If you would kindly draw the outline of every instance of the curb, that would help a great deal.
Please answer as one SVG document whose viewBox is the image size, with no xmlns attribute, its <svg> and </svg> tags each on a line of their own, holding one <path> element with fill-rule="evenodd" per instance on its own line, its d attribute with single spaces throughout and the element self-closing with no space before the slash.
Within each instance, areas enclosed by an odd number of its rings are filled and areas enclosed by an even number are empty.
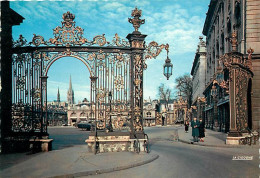
<svg viewBox="0 0 260 178">
<path fill-rule="evenodd" d="M 63 175 L 48 177 L 51 178 L 70 178 L 86 176 L 101 174 L 115 172 L 115 171 L 119 171 L 128 169 L 140 166 L 150 163 L 159 158 L 159 155 L 154 155 L 152 158 L 144 161 L 133 164 L 128 165 L 124 166 L 115 167 L 115 168 L 102 169 L 98 169 L 91 171 L 80 172 L 71 174 L 67 174 Z"/>
<path fill-rule="evenodd" d="M 178 140 L 183 143 L 196 145 L 201 146 L 211 147 L 224 148 L 245 148 L 243 147 L 247 145 L 234 146 L 236 145 L 211 145 L 201 144 L 195 143 L 191 141 L 188 141 L 180 139 Z M 248 148 L 252 148 L 254 147 L 250 147 Z"/>
</svg>

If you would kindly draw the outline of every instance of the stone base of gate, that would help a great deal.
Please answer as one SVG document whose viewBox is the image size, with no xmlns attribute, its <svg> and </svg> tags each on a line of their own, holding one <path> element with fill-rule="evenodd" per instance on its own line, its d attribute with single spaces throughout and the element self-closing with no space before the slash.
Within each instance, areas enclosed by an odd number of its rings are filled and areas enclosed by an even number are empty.
<svg viewBox="0 0 260 178">
<path fill-rule="evenodd" d="M 117 152 L 128 151 L 133 152 L 134 150 L 134 142 L 137 139 L 133 137 L 130 132 L 111 132 L 105 133 L 107 132 L 98 132 L 97 135 L 96 139 L 97 145 L 97 152 Z M 88 145 L 89 152 L 94 152 L 95 150 L 95 133 L 90 133 L 89 138 L 85 141 Z M 140 144 L 140 151 L 145 151 L 144 144 L 146 140 L 145 138 L 144 140 L 144 133 L 140 133 L 136 134 L 136 138 L 137 137 Z"/>
<path fill-rule="evenodd" d="M 42 139 L 36 138 L 32 138 L 29 140 L 30 146 L 30 150 L 32 150 L 32 152 L 47 152 L 52 150 L 52 143 L 53 139 L 50 139 L 47 137 L 43 138 L 40 138 Z"/>
<path fill-rule="evenodd" d="M 240 140 L 244 138 L 245 137 L 227 137 L 226 140 L 226 144 L 229 145 L 239 145 Z"/>
</svg>

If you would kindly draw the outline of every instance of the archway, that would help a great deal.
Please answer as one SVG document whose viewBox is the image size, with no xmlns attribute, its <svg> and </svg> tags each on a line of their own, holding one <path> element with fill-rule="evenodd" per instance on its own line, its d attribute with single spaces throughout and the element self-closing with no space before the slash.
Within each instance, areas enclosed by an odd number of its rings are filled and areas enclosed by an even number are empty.
<svg viewBox="0 0 260 178">
<path fill-rule="evenodd" d="M 24 136 L 25 134 L 29 140 L 32 136 L 40 139 L 48 137 L 47 126 L 47 73 L 52 63 L 56 60 L 63 57 L 75 57 L 86 63 L 91 75 L 91 90 L 90 97 L 91 107 L 94 113 L 96 126 L 98 121 L 106 121 L 112 113 L 118 116 L 122 119 L 122 114 L 130 115 L 129 121 L 131 138 L 138 133 L 143 136 L 143 71 L 146 65 L 145 60 L 151 58 L 156 58 L 164 48 L 168 51 L 168 45 L 160 45 L 153 41 L 148 46 L 144 43 L 146 35 L 141 34 L 137 29 L 145 22 L 141 18 L 141 11 L 136 8 L 132 11 L 133 18 L 128 21 L 134 25 L 135 31 L 127 36 L 128 41 L 122 39 L 116 34 L 112 41 L 108 42 L 104 35 L 97 35 L 91 40 L 87 40 L 83 35 L 83 29 L 75 25 L 75 15 L 68 12 L 63 14 L 62 27 L 57 27 L 53 30 L 54 36 L 47 41 L 41 36 L 35 34 L 31 42 L 27 42 L 21 34 L 19 39 L 13 43 L 12 56 L 12 115 L 10 122 L 10 135 L 13 134 Z M 109 101 L 114 105 L 109 111 Z M 112 98 L 108 97 L 111 92 Z"/>
<path fill-rule="evenodd" d="M 53 112 L 50 108 L 58 108 L 54 111 L 55 115 L 60 117 L 61 113 L 57 111 L 63 111 L 67 114 L 64 116 L 68 119 L 61 120 L 64 122 L 59 125 L 77 125 L 74 124 L 83 121 L 87 121 L 87 116 L 81 116 L 80 113 L 85 112 L 89 115 L 90 113 L 90 89 L 90 75 L 91 75 L 85 62 L 77 58 L 73 57 L 62 57 L 55 60 L 50 64 L 48 69 L 45 75 L 48 76 L 47 85 L 47 103 L 48 113 L 47 120 L 53 121 L 57 120 L 57 117 L 52 118 Z M 75 117 L 70 115 L 74 112 L 78 114 Z M 87 104 L 88 108 L 83 107 Z M 57 126 L 56 124 L 51 126 Z"/>
</svg>

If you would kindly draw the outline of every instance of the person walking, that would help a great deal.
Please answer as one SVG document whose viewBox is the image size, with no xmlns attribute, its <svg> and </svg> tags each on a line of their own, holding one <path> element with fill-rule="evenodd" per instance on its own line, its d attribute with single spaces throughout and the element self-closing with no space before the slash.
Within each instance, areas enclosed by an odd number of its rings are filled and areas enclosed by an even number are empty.
<svg viewBox="0 0 260 178">
<path fill-rule="evenodd" d="M 200 122 L 199 127 L 199 134 L 200 142 L 204 142 L 203 138 L 205 137 L 205 125 L 202 119 L 200 117 L 199 124 Z"/>
<path fill-rule="evenodd" d="M 192 134 L 194 142 L 198 142 L 199 130 L 199 124 L 200 124 L 198 120 L 196 119 L 198 118 L 194 118 L 192 122 L 191 123 L 192 130 Z"/>
<path fill-rule="evenodd" d="M 185 132 L 187 133 L 189 129 L 189 122 L 190 121 L 186 120 L 184 126 L 185 124 Z"/>
</svg>

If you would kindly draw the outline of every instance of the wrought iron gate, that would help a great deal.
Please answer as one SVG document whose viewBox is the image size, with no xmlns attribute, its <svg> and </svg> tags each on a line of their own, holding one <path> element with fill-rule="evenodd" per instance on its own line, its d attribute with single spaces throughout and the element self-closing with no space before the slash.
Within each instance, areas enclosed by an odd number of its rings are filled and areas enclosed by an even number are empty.
<svg viewBox="0 0 260 178">
<path fill-rule="evenodd" d="M 146 67 L 145 60 L 151 58 L 157 57 L 164 48 L 168 50 L 169 45 L 159 45 L 155 42 L 151 42 L 147 47 L 144 40 L 146 36 L 140 33 L 138 29 L 145 21 L 140 19 L 142 11 L 135 8 L 132 12 L 133 19 L 129 19 L 129 22 L 133 24 L 135 31 L 127 36 L 129 42 L 121 38 L 116 34 L 111 42 L 108 42 L 104 35 L 100 35 L 96 36 L 90 41 L 83 36 L 84 31 L 81 27 L 75 26 L 74 15 L 69 12 L 63 14 L 62 26 L 56 27 L 53 31 L 54 37 L 47 41 L 41 36 L 35 34 L 31 42 L 27 42 L 21 34 L 19 39 L 14 42 L 13 49 L 12 74 L 13 72 L 12 83 L 13 88 L 12 95 L 12 132 L 22 134 L 36 135 L 40 137 L 47 135 L 47 76 L 50 66 L 57 60 L 63 57 L 73 57 L 82 61 L 86 66 L 90 73 L 91 85 L 90 100 L 95 118 L 102 124 L 99 126 L 104 128 L 108 119 L 111 114 L 115 113 L 122 122 L 129 122 L 132 132 L 143 131 L 142 119 L 143 101 L 143 71 Z M 113 107 L 110 113 L 108 93 L 112 91 L 112 99 Z"/>
</svg>

